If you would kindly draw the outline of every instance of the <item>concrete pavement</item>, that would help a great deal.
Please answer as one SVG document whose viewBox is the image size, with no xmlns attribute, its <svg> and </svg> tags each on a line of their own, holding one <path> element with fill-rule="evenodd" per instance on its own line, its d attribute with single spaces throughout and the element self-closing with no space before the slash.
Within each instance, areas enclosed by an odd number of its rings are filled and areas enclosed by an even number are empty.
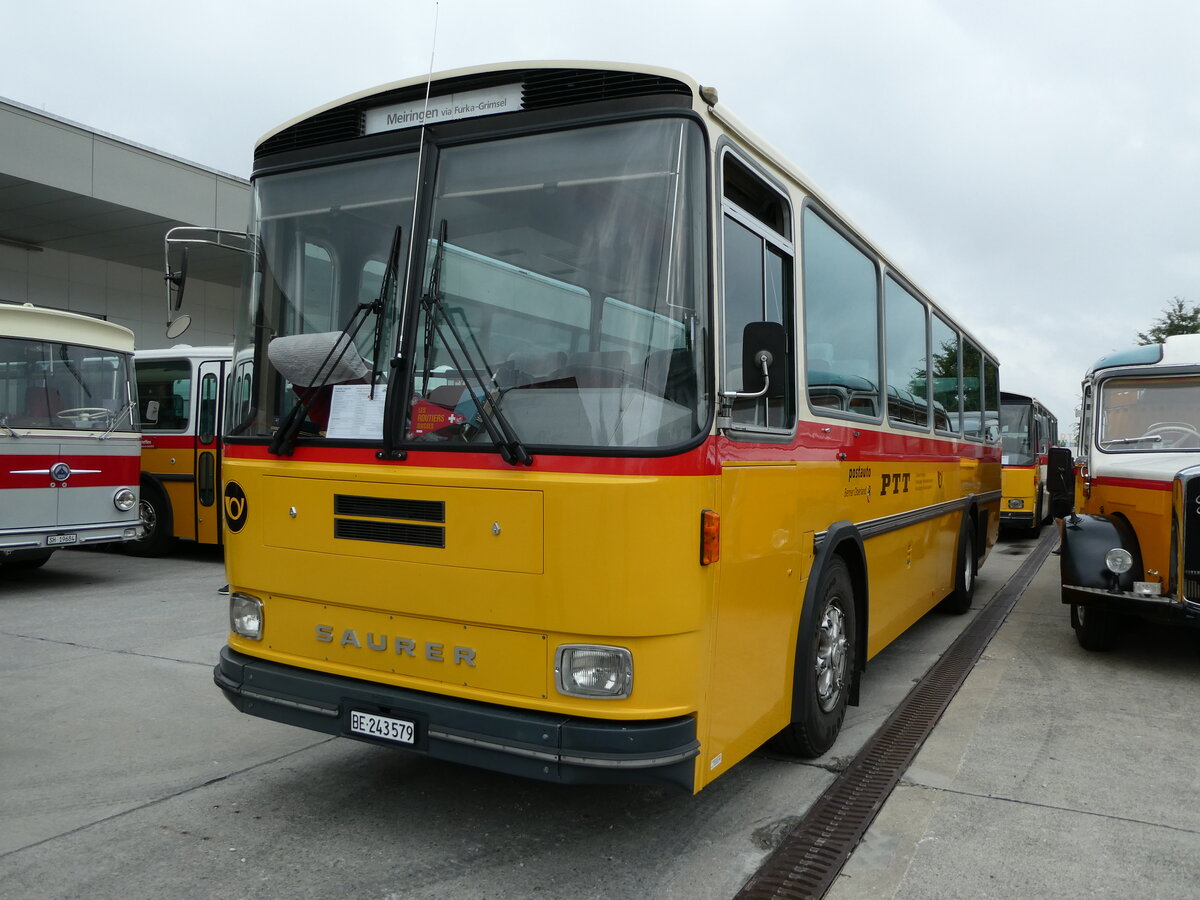
<svg viewBox="0 0 1200 900">
<path fill-rule="evenodd" d="M 1021 898 L 1126 897 L 1193 898 L 1200 895 L 1200 658 L 1196 634 L 1143 623 L 1133 624 L 1114 653 L 1089 653 L 1078 646 L 1059 596 L 1058 559 L 1051 556 L 1009 616 L 828 893 L 831 900 L 874 898 Z"/>
</svg>

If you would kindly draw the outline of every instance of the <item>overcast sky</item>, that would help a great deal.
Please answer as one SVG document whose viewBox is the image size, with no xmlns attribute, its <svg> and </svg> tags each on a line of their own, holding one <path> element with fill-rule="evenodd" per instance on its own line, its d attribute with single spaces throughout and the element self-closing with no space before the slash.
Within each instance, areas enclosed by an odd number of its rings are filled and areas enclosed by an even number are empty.
<svg viewBox="0 0 1200 900">
<path fill-rule="evenodd" d="M 1200 5 L 1191 0 L 973 2 L 969 0 L 687 0 L 488 0 L 210 0 L 197 4 L 141 0 L 59 0 L 52 4 L 0 0 L 5 41 L 0 58 L 0 96 L 216 170 L 247 177 L 255 141 L 271 128 L 324 103 L 368 87 L 436 70 L 490 62 L 541 59 L 613 60 L 676 68 L 719 90 L 720 101 L 787 156 L 929 295 L 948 309 L 1001 359 L 1003 388 L 1037 395 L 1067 424 L 1073 419 L 1081 375 L 1098 356 L 1134 344 L 1176 295 L 1200 304 L 1200 261 L 1196 222 L 1200 201 Z"/>
</svg>

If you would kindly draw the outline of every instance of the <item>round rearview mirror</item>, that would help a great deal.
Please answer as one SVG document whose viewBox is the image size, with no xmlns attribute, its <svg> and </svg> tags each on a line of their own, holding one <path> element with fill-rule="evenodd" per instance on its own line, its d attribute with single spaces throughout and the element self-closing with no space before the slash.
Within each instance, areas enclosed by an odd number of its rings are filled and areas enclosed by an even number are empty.
<svg viewBox="0 0 1200 900">
<path fill-rule="evenodd" d="M 173 340 L 179 337 L 190 327 L 191 321 L 191 316 L 184 314 L 177 317 L 172 321 L 167 324 L 165 333 L 167 338 Z"/>
</svg>

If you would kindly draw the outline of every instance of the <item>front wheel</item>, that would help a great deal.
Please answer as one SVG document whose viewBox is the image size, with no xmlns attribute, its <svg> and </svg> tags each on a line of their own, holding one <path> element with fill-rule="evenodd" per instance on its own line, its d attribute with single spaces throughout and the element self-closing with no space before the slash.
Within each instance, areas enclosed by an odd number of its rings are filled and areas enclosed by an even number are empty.
<svg viewBox="0 0 1200 900">
<path fill-rule="evenodd" d="M 1111 611 L 1071 604 L 1071 623 L 1080 646 L 1089 651 L 1110 651 L 1117 645 L 1117 618 Z"/>
<path fill-rule="evenodd" d="M 820 756 L 832 747 L 843 721 L 855 668 L 856 652 L 856 611 L 853 585 L 848 568 L 840 557 L 835 557 L 823 573 L 817 595 L 818 607 L 811 621 L 803 625 L 797 648 L 796 683 L 792 686 L 799 699 L 794 705 L 797 718 L 780 732 L 772 741 L 773 746 L 786 753 L 808 758 Z"/>
<path fill-rule="evenodd" d="M 975 542 L 971 523 L 968 518 L 963 524 L 960 534 L 958 554 L 956 558 L 955 585 L 954 591 L 944 599 L 940 605 L 945 612 L 956 615 L 964 614 L 971 608 L 975 587 L 976 565 Z"/>
</svg>

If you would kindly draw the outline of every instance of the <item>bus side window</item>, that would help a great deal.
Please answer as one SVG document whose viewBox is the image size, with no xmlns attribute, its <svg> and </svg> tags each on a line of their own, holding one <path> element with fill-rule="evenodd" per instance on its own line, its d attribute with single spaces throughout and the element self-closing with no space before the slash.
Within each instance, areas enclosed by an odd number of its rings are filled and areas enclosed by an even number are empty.
<svg viewBox="0 0 1200 900">
<path fill-rule="evenodd" d="M 785 374 L 785 384 L 772 384 L 766 396 L 754 399 L 738 398 L 732 404 L 732 420 L 740 427 L 790 429 L 795 421 L 794 364 L 790 347 L 794 330 L 793 246 L 790 240 L 791 216 L 787 199 L 727 151 L 723 161 L 724 217 L 723 231 L 724 363 L 724 390 L 742 392 L 756 377 L 743 371 L 743 336 L 748 323 L 769 322 L 781 324 L 788 338 L 787 360 L 776 360 L 771 371 Z"/>
<path fill-rule="evenodd" d="M 879 294 L 875 262 L 810 207 L 804 211 L 803 258 L 806 347 L 806 366 L 810 405 L 817 408 L 841 409 L 870 418 L 879 418 L 882 409 L 880 386 Z M 831 402 L 843 394 L 849 399 L 846 407 Z"/>
</svg>

